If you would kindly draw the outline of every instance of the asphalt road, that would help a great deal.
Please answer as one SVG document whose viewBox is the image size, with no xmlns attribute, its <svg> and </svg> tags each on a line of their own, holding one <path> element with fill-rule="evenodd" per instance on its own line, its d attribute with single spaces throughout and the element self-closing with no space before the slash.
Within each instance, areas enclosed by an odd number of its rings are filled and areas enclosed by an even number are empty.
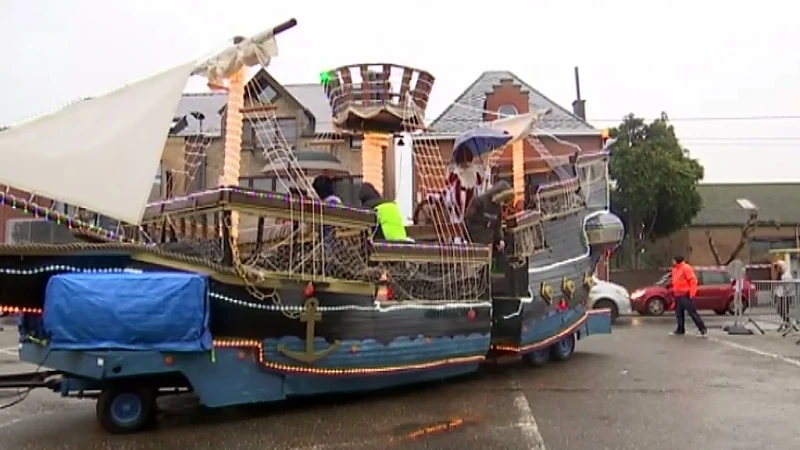
<svg viewBox="0 0 800 450">
<path fill-rule="evenodd" d="M 577 450 L 774 449 L 787 450 L 800 448 L 800 431 L 793 423 L 800 414 L 800 348 L 790 341 L 772 336 L 730 337 L 713 328 L 709 338 L 667 336 L 672 324 L 669 318 L 647 319 L 634 318 L 608 336 L 596 336 L 581 342 L 572 360 L 535 369 L 516 363 L 502 369 L 489 367 L 478 375 L 458 380 L 348 398 L 335 397 L 265 406 L 212 411 L 196 409 L 190 399 L 170 398 L 168 409 L 155 431 L 131 436 L 110 436 L 95 423 L 93 402 L 86 400 L 64 400 L 49 392 L 34 392 L 22 404 L 0 411 L 0 449 L 318 449 L 387 449 L 520 450 L 524 449 Z M 27 369 L 15 362 L 13 327 L 7 327 L 0 337 L 0 372 Z M 709 317 L 710 325 L 722 325 L 729 320 Z"/>
</svg>

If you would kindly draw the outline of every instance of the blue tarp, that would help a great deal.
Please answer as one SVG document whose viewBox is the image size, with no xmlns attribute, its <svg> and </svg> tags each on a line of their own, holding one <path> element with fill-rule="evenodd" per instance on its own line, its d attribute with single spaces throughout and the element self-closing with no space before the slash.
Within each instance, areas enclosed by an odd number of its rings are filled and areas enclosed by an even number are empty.
<svg viewBox="0 0 800 450">
<path fill-rule="evenodd" d="M 70 273 L 51 277 L 47 285 L 43 318 L 45 330 L 52 349 L 77 350 L 113 349 L 118 350 L 191 351 L 211 350 L 212 339 L 209 329 L 209 300 L 207 278 L 194 274 L 149 272 L 145 273 Z"/>
</svg>

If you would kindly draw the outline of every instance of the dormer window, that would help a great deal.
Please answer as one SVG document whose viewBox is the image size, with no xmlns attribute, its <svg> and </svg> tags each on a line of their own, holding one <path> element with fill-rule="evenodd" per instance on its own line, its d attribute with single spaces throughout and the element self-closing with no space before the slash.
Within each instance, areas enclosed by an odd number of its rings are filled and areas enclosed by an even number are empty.
<svg viewBox="0 0 800 450">
<path fill-rule="evenodd" d="M 260 102 L 265 103 L 272 103 L 278 98 L 278 94 L 274 88 L 268 84 L 265 83 L 258 92 L 257 97 Z"/>
<path fill-rule="evenodd" d="M 514 116 L 518 115 L 518 111 L 516 107 L 512 104 L 503 104 L 497 109 L 497 113 L 498 119 Z"/>
</svg>

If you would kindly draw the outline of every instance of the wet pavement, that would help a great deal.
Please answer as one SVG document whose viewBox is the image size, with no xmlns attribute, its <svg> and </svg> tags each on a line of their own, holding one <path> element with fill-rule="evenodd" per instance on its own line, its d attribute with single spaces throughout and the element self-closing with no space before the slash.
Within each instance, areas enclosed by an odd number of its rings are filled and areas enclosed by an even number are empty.
<svg viewBox="0 0 800 450">
<path fill-rule="evenodd" d="M 508 450 L 527 449 L 571 450 L 678 449 L 800 449 L 800 431 L 792 424 L 800 412 L 800 349 L 793 340 L 770 336 L 729 336 L 713 327 L 709 338 L 667 336 L 672 324 L 669 318 L 634 318 L 615 328 L 611 336 L 594 336 L 580 343 L 572 360 L 534 369 L 515 362 L 504 368 L 487 367 L 482 373 L 462 379 L 354 397 L 333 397 L 256 407 L 234 408 L 213 411 L 196 409 L 189 398 L 169 398 L 168 409 L 155 431 L 129 436 L 108 436 L 95 422 L 92 400 L 65 400 L 49 392 L 35 391 L 23 403 L 0 411 L 0 449 L 157 449 L 170 448 L 203 449 L 453 449 Z M 0 333 L 0 372 L 27 370 L 15 361 L 13 326 Z M 728 324 L 731 319 L 708 317 L 710 327 Z M 13 399 L 0 392 L 0 405 Z"/>
</svg>

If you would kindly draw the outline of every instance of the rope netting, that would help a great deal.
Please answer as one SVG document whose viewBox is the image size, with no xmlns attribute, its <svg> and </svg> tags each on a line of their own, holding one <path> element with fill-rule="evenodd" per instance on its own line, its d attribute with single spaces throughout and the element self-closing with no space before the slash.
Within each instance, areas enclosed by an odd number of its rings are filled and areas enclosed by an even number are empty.
<svg viewBox="0 0 800 450">
<path fill-rule="evenodd" d="M 325 217 L 325 208 L 318 206 L 311 208 L 299 208 L 299 203 L 291 201 L 287 203 L 288 220 L 240 213 L 238 217 L 238 234 L 230 243 L 235 250 L 235 263 L 244 279 L 255 280 L 266 272 L 307 279 L 339 279 L 356 281 L 377 282 L 387 278 L 397 300 L 465 300 L 479 298 L 488 290 L 488 264 L 484 261 L 467 260 L 465 250 L 457 246 L 443 247 L 434 258 L 413 259 L 404 257 L 401 252 L 375 262 L 369 257 L 374 251 L 371 230 L 335 225 Z M 276 113 L 278 105 L 273 104 L 275 92 L 257 76 L 246 83 L 243 122 L 243 129 L 249 139 L 251 154 L 241 159 L 252 158 L 242 170 L 242 176 L 262 175 L 274 179 L 273 190 L 292 199 L 300 197 L 308 201 L 320 202 L 310 183 L 311 178 L 301 169 L 286 135 L 296 130 L 284 130 Z M 207 237 L 175 236 L 177 241 L 163 245 L 171 250 L 203 257 L 222 262 L 224 242 L 219 231 L 220 225 L 216 224 L 212 235 Z M 195 168 L 204 166 L 193 161 L 204 154 L 200 152 L 187 152 L 188 166 Z M 273 292 L 262 292 L 251 286 L 251 294 L 272 299 Z M 443 180 L 446 176 L 439 155 L 439 174 Z M 459 234 L 450 231 L 449 236 L 465 236 L 465 230 L 462 225 Z M 264 167 L 259 173 L 248 173 L 253 167 Z M 187 174 L 188 179 L 198 176 L 197 170 Z M 214 217 L 204 221 L 210 224 L 221 219 Z M 447 229 L 452 230 L 457 227 L 449 224 Z"/>
</svg>

